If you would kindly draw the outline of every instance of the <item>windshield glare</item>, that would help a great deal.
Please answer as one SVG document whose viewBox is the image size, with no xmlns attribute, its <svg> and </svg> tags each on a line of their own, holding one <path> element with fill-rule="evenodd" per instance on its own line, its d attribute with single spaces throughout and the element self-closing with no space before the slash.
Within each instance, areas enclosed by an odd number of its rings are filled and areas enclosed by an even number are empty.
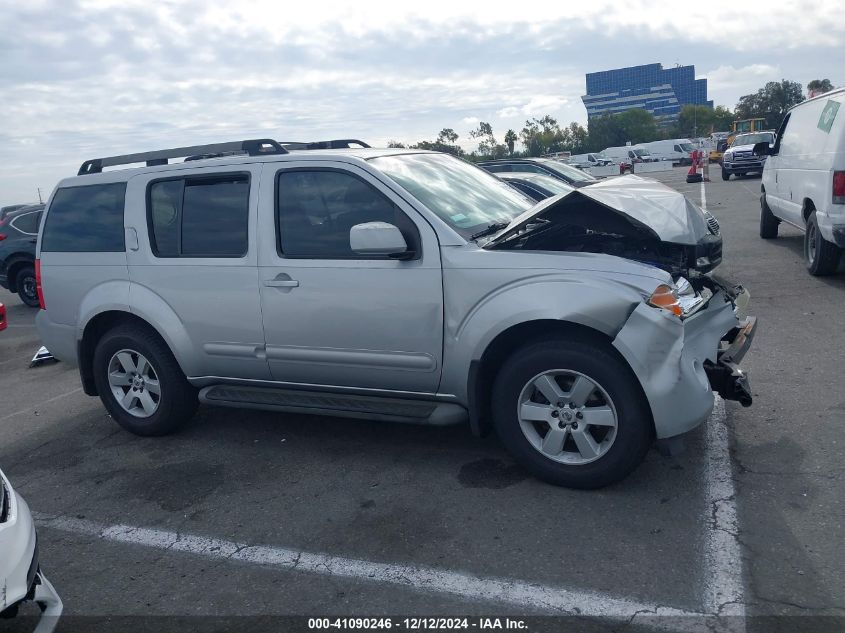
<svg viewBox="0 0 845 633">
<path fill-rule="evenodd" d="M 377 157 L 369 160 L 373 165 L 415 197 L 429 209 L 440 217 L 465 238 L 493 223 L 503 222 L 507 223 L 534 205 L 533 201 L 493 175 L 460 159 L 444 154 L 424 154 L 420 153 Z"/>
<path fill-rule="evenodd" d="M 680 146 L 684 151 L 689 152 L 693 151 L 696 147 L 691 143 L 680 143 Z"/>
<path fill-rule="evenodd" d="M 549 160 L 542 162 L 543 167 L 559 174 L 570 182 L 589 182 L 597 180 L 595 177 L 577 168 L 558 161 Z"/>
<path fill-rule="evenodd" d="M 633 151 L 636 156 L 641 157 L 645 157 L 650 156 L 649 152 L 647 150 L 643 149 L 634 149 Z"/>
<path fill-rule="evenodd" d="M 772 133 L 757 133 L 755 134 L 745 134 L 736 136 L 731 145 L 731 147 L 746 145 L 752 145 L 761 142 L 767 142 L 771 144 L 775 141 Z"/>
</svg>

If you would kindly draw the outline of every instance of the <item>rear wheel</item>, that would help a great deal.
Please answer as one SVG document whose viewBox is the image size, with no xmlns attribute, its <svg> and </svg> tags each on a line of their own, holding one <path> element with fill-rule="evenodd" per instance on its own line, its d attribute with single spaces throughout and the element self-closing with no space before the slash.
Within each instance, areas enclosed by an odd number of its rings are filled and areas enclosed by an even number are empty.
<svg viewBox="0 0 845 633">
<path fill-rule="evenodd" d="M 721 173 L 722 179 L 727 182 L 730 178 L 730 172 L 728 171 L 723 167 L 722 166 Z"/>
<path fill-rule="evenodd" d="M 761 203 L 760 223 L 759 232 L 761 238 L 766 239 L 772 239 L 777 237 L 780 220 L 772 213 L 767 203 L 765 192 L 763 192 L 760 199 Z"/>
<path fill-rule="evenodd" d="M 106 333 L 98 343 L 94 353 L 93 366 L 95 381 L 100 398 L 115 421 L 128 431 L 141 436 L 165 435 L 176 430 L 192 417 L 198 406 L 196 390 L 190 385 L 167 346 L 153 330 L 139 325 L 122 325 Z"/>
<path fill-rule="evenodd" d="M 808 270 L 812 275 L 817 276 L 829 275 L 836 271 L 841 255 L 841 249 L 834 244 L 825 240 L 818 228 L 816 213 L 814 210 L 808 218 L 804 237 L 804 252 Z"/>
<path fill-rule="evenodd" d="M 642 461 L 651 443 L 652 427 L 650 411 L 634 375 L 622 360 L 602 345 L 567 339 L 531 344 L 519 350 L 505 363 L 494 382 L 492 399 L 493 421 L 500 438 L 517 461 L 536 476 L 553 484 L 585 489 L 602 487 L 623 479 Z"/>
<path fill-rule="evenodd" d="M 15 281 L 18 294 L 21 299 L 27 306 L 34 307 L 39 307 L 40 303 L 38 298 L 35 272 L 34 267 L 27 265 L 22 268 L 17 274 Z"/>
</svg>

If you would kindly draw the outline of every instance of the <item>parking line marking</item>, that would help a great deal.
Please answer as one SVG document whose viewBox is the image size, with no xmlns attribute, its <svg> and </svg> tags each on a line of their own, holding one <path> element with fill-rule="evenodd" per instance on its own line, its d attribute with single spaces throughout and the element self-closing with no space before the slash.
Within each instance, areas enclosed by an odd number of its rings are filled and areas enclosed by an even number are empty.
<svg viewBox="0 0 845 633">
<path fill-rule="evenodd" d="M 455 595 L 464 598 L 534 609 L 554 614 L 567 614 L 629 620 L 641 615 L 644 619 L 636 623 L 659 628 L 670 626 L 670 622 L 661 623 L 662 616 L 689 617 L 704 620 L 699 613 L 653 604 L 647 604 L 598 592 L 573 590 L 562 587 L 542 585 L 515 579 L 483 577 L 456 571 L 402 564 L 384 563 L 302 551 L 281 547 L 243 544 L 225 540 L 170 531 L 121 525 L 104 525 L 88 520 L 62 516 L 56 517 L 33 513 L 40 527 L 89 536 L 108 541 L 143 546 L 163 550 L 184 552 L 205 557 L 243 562 L 295 571 L 406 587 L 412 589 Z"/>
<path fill-rule="evenodd" d="M 705 548 L 706 570 L 706 601 L 703 608 L 708 612 L 722 615 L 741 616 L 736 619 L 740 624 L 744 622 L 745 608 L 743 596 L 742 564 L 740 545 L 737 537 L 738 523 L 736 504 L 736 490 L 733 482 L 725 404 L 724 400 L 717 396 L 712 417 L 706 422 L 705 453 L 706 491 L 707 507 L 710 514 L 710 521 Z"/>
<path fill-rule="evenodd" d="M 701 203 L 700 205 L 702 209 L 706 211 L 707 209 L 705 183 L 703 179 L 700 183 L 700 197 Z"/>
<path fill-rule="evenodd" d="M 44 401 L 39 402 L 25 409 L 14 412 L 0 417 L 0 421 L 4 421 L 13 417 L 33 411 L 44 405 L 55 401 L 82 391 L 82 387 L 79 387 L 70 391 L 53 397 Z"/>
</svg>

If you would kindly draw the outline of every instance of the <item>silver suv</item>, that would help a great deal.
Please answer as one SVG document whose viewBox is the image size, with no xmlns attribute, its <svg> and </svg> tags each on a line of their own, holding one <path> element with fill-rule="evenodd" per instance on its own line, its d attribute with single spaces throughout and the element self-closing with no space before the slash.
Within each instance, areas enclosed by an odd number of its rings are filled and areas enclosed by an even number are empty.
<svg viewBox="0 0 845 633">
<path fill-rule="evenodd" d="M 349 147 L 349 143 L 289 144 L 258 140 L 168 150 L 85 161 L 78 176 L 61 181 L 48 202 L 38 241 L 37 284 L 43 308 L 36 319 L 42 340 L 59 360 L 78 365 L 86 394 L 99 396 L 114 420 L 139 436 L 172 432 L 193 416 L 199 402 L 214 405 L 440 425 L 467 422 L 478 436 L 494 429 L 517 460 L 538 477 L 560 485 L 593 489 L 623 478 L 637 466 L 656 437 L 665 445 L 706 420 L 714 404 L 713 390 L 747 405 L 752 401 L 745 376 L 736 364 L 748 348 L 756 321 L 745 314 L 748 292 L 701 271 L 712 267 L 699 247 L 711 233 L 700 210 L 671 189 L 637 177 L 599 183 L 535 203 L 487 172 L 449 155 L 433 152 Z M 144 166 L 106 171 L 102 168 L 146 162 Z"/>
</svg>

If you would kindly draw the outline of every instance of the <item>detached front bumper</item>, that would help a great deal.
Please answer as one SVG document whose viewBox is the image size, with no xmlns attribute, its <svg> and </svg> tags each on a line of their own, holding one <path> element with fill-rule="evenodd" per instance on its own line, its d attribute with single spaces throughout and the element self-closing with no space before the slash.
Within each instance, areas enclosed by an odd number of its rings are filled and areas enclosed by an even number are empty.
<svg viewBox="0 0 845 633">
<path fill-rule="evenodd" d="M 722 341 L 716 363 L 706 362 L 704 367 L 712 389 L 726 400 L 735 400 L 745 407 L 751 406 L 753 399 L 747 375 L 738 365 L 751 345 L 757 326 L 757 317 L 748 316 L 741 325 L 731 331 Z"/>
<path fill-rule="evenodd" d="M 731 289 L 718 289 L 705 306 L 683 320 L 644 304 L 638 305 L 613 341 L 614 346 L 628 362 L 638 379 L 650 406 L 657 439 L 673 438 L 689 431 L 705 421 L 711 413 L 715 402 L 714 390 L 727 399 L 738 400 L 747 406 L 752 402 L 747 376 L 736 364 L 749 348 L 756 326 L 756 319 L 744 315 L 747 304 L 747 293 L 736 297 Z"/>
</svg>

